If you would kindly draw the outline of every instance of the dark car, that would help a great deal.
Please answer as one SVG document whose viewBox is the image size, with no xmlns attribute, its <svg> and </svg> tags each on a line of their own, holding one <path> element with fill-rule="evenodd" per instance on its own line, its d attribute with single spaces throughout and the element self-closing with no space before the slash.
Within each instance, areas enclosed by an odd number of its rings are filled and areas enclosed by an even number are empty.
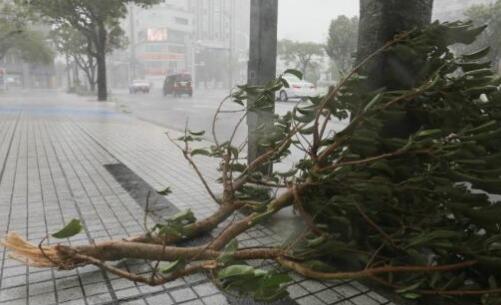
<svg viewBox="0 0 501 305">
<path fill-rule="evenodd" d="M 192 78 L 190 74 L 174 74 L 166 77 L 164 82 L 163 89 L 164 96 L 171 94 L 175 96 L 180 96 L 186 94 L 191 97 L 193 94 L 192 82 Z"/>
</svg>

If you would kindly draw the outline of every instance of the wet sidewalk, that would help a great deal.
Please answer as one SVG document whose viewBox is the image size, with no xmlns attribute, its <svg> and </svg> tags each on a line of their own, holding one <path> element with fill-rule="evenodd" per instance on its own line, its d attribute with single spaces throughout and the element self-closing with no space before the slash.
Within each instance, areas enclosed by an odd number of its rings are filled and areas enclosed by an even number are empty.
<svg viewBox="0 0 501 305">
<path fill-rule="evenodd" d="M 138 120 L 127 114 L 116 111 L 113 103 L 99 103 L 52 91 L 41 91 L 28 96 L 24 92 L 0 94 L 0 234 L 10 231 L 16 231 L 36 244 L 45 236 L 56 231 L 73 218 L 83 219 L 85 226 L 85 233 L 70 239 L 71 244 L 88 243 L 94 240 L 118 239 L 144 232 L 144 205 L 147 192 L 170 187 L 174 193 L 166 198 L 156 198 L 153 207 L 158 216 L 167 216 L 180 210 L 192 209 L 198 218 L 211 214 L 216 208 L 177 148 L 169 142 L 165 134 L 166 129 Z M 150 287 L 127 281 L 105 273 L 94 267 L 86 267 L 71 271 L 59 271 L 27 267 L 9 258 L 5 250 L 0 247 L 0 305 L 47 305 L 60 304 L 69 305 L 118 304 L 141 305 L 210 305 L 239 304 L 236 300 L 228 298 L 219 291 L 205 275 L 195 275 L 158 287 Z M 280 304 L 321 305 L 329 304 L 358 305 L 393 304 L 357 282 L 318 282 L 295 277 L 296 282 L 289 287 L 291 298 Z M 280 238 L 271 230 L 259 226 L 243 235 L 240 244 L 244 246 L 267 245 L 276 244 Z M 216 165 L 213 160 L 200 158 L 198 164 L 214 189 L 218 191 Z M 143 273 L 150 271 L 152 267 L 141 261 L 130 261 L 119 264 L 128 270 Z M 175 137 L 178 133 L 169 131 Z"/>
</svg>

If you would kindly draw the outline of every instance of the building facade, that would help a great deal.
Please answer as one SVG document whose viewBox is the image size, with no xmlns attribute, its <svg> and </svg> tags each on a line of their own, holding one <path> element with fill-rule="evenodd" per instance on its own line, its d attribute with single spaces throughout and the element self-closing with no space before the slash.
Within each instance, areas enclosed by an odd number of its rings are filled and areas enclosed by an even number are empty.
<svg viewBox="0 0 501 305">
<path fill-rule="evenodd" d="M 246 82 L 249 44 L 250 18 L 250 0 L 186 0 L 190 11 L 194 13 L 192 38 L 195 56 L 195 72 L 197 76 L 197 83 L 202 86 L 223 86 L 232 87 L 237 84 Z"/>
<path fill-rule="evenodd" d="M 129 48 L 123 52 L 116 52 L 112 57 L 113 64 L 110 69 L 110 78 L 115 86 L 125 83 L 123 79 L 117 80 L 118 75 L 128 75 L 126 83 L 137 78 L 146 79 L 157 85 L 161 84 L 166 75 L 177 73 L 191 73 L 196 86 L 220 87 L 245 82 L 248 57 L 250 18 L 250 0 L 168 0 L 163 3 L 148 9 L 144 9 L 133 6 L 129 6 L 129 13 L 122 25 L 126 32 L 129 42 Z"/>
<path fill-rule="evenodd" d="M 180 5 L 178 1 L 167 1 L 149 9 L 145 9 L 134 6 L 129 6 L 129 13 L 122 25 L 129 41 L 129 49 L 125 52 L 117 52 L 113 57 L 115 61 L 114 69 L 127 70 L 128 80 L 139 78 L 148 80 L 157 85 L 161 83 L 166 75 L 175 73 L 188 72 L 191 65 L 190 38 L 193 30 L 192 23 L 193 15 L 188 11 L 186 6 Z"/>
</svg>

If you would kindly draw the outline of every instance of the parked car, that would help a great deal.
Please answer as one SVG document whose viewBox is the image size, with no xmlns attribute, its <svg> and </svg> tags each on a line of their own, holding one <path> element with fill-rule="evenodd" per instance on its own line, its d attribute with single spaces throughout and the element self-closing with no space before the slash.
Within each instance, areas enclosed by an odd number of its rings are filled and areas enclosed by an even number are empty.
<svg viewBox="0 0 501 305">
<path fill-rule="evenodd" d="M 140 92 L 145 94 L 149 93 L 151 88 L 151 84 L 148 82 L 144 80 L 133 80 L 129 87 L 129 91 L 131 94 L 135 94 Z"/>
<path fill-rule="evenodd" d="M 163 87 L 163 92 L 164 96 L 171 94 L 175 96 L 181 96 L 182 94 L 186 94 L 191 97 L 193 94 L 192 82 L 192 78 L 190 74 L 183 73 L 185 74 L 175 74 L 167 76 L 165 79 Z"/>
<path fill-rule="evenodd" d="M 282 102 L 286 102 L 290 99 L 300 99 L 305 100 L 309 97 L 318 95 L 315 85 L 309 82 L 300 79 L 292 75 L 283 76 L 290 86 L 287 88 L 283 88 L 279 93 L 278 99 Z"/>
</svg>

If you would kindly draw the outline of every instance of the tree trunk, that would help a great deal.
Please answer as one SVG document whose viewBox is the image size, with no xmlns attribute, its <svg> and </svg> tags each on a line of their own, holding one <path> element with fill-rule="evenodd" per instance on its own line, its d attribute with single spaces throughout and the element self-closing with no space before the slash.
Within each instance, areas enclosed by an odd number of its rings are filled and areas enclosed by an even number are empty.
<svg viewBox="0 0 501 305">
<path fill-rule="evenodd" d="M 397 34 L 418 27 L 422 27 L 428 25 L 431 21 L 433 4 L 433 0 L 411 0 L 407 1 L 397 0 L 360 0 L 360 13 L 359 36 L 357 60 L 358 63 L 388 42 Z M 363 68 L 361 72 L 368 77 L 369 81 L 368 85 L 372 89 L 376 89 L 382 87 L 386 87 L 390 89 L 400 89 L 413 87 L 414 83 L 413 72 L 404 65 L 398 62 L 393 61 L 382 54 Z M 390 66 L 397 67 L 399 72 L 399 76 L 393 77 L 400 80 L 399 84 L 392 83 L 387 77 L 386 71 Z"/>
<path fill-rule="evenodd" d="M 96 59 L 97 63 L 97 86 L 98 91 L 97 95 L 98 97 L 98 101 L 106 101 L 107 99 L 107 89 L 106 68 L 106 60 L 104 52 L 102 52 L 98 51 L 98 55 Z"/>
<path fill-rule="evenodd" d="M 357 62 L 359 63 L 379 49 L 387 42 L 392 40 L 396 34 L 428 25 L 431 21 L 433 5 L 433 0 L 360 0 L 360 17 Z M 369 91 L 384 87 L 389 90 L 411 89 L 418 85 L 417 73 L 410 63 L 406 63 L 384 53 L 375 58 L 361 69 L 360 74 L 367 76 L 366 86 Z M 406 118 L 396 121 L 386 121 L 382 136 L 406 138 L 420 127 L 414 114 L 408 112 Z"/>
<path fill-rule="evenodd" d="M 95 92 L 96 88 L 96 83 L 97 82 L 93 81 L 89 83 L 90 87 L 90 91 L 93 92 Z"/>
<path fill-rule="evenodd" d="M 98 97 L 98 101 L 107 101 L 107 80 L 106 57 L 106 45 L 107 35 L 105 26 L 103 22 L 98 22 L 98 31 L 96 47 L 97 55 L 96 59 L 97 67 L 97 86 L 98 91 L 97 95 Z"/>
<path fill-rule="evenodd" d="M 302 74 L 303 72 L 303 78 L 306 75 L 308 66 L 309 64 L 309 60 L 305 60 L 303 61 L 302 61 L 300 65 L 301 65 L 301 69 L 300 67 Z"/>
</svg>

